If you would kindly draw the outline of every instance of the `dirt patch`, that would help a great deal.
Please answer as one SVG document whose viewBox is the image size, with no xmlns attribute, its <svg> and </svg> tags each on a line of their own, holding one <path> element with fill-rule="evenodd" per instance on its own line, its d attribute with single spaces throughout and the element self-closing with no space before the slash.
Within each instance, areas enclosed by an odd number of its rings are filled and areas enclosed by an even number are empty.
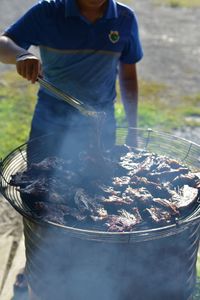
<svg viewBox="0 0 200 300">
<path fill-rule="evenodd" d="M 185 128 L 181 129 L 174 130 L 174 133 L 176 136 L 184 138 L 197 144 L 200 145 L 200 127 L 192 127 L 194 128 L 188 127 L 183 127 Z"/>
<path fill-rule="evenodd" d="M 11 235 L 15 237 L 16 241 L 18 241 L 21 236 L 22 230 L 23 229 L 22 224 L 22 219 L 21 217 L 1 194 L 0 195 L 0 216 L 1 214 L 0 221 L 0 236 L 3 235 Z"/>
<path fill-rule="evenodd" d="M 134 1 L 133 6 L 138 17 L 140 29 L 140 33 L 144 51 L 144 59 L 138 64 L 139 77 L 145 80 L 150 80 L 156 82 L 164 83 L 171 91 L 171 95 L 168 100 L 170 106 L 179 96 L 183 96 L 196 94 L 200 94 L 200 86 L 199 88 L 200 76 L 199 68 L 200 62 L 200 46 L 199 42 L 200 38 L 199 24 L 200 14 L 200 8 L 186 8 L 176 7 L 176 8 L 164 6 L 153 5 L 153 1 L 149 0 L 142 0 L 138 1 Z M 200 145 L 200 127 L 184 127 L 186 128 L 174 130 L 174 134 L 192 141 Z"/>
<path fill-rule="evenodd" d="M 200 93 L 199 83 L 200 79 L 199 65 L 200 61 L 200 46 L 199 42 L 200 38 L 199 24 L 200 14 L 200 8 L 192 9 L 183 8 L 179 7 L 175 8 L 164 6 L 155 6 L 151 0 L 141 0 L 139 1 L 134 1 L 133 6 L 138 16 L 139 21 L 141 38 L 144 50 L 144 58 L 139 65 L 139 73 L 141 77 L 147 80 L 151 80 L 164 83 L 169 86 L 178 94 L 182 95 Z"/>
</svg>

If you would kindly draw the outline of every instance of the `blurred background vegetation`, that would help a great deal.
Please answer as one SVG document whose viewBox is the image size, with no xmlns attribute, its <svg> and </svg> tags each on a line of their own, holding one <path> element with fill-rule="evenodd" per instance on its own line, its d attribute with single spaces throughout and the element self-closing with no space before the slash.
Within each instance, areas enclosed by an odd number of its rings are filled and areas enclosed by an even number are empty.
<svg viewBox="0 0 200 300">
<path fill-rule="evenodd" d="M 38 84 L 33 85 L 19 76 L 13 71 L 2 74 L 0 82 L 0 156 L 1 158 L 8 154 L 12 150 L 26 141 L 28 137 L 31 120 L 37 96 Z M 160 83 L 155 82 L 139 80 L 140 99 L 139 106 L 138 127 L 145 128 L 151 128 L 167 132 L 170 132 L 175 129 L 184 126 L 200 126 L 199 122 L 200 118 L 195 121 L 194 117 L 190 118 L 192 115 L 200 116 L 200 107 L 198 107 L 198 103 L 200 103 L 200 95 L 189 96 L 174 100 L 176 96 L 171 94 L 172 92 L 170 88 Z M 117 122 L 119 126 L 126 126 L 125 115 L 120 98 L 119 86 L 117 82 L 117 91 L 118 95 L 115 107 Z"/>
<path fill-rule="evenodd" d="M 195 7 L 200 7 L 200 1 L 198 0 L 154 0 L 156 4 L 162 4 L 169 5 L 173 7 L 186 7 L 190 8 Z M 128 0 L 124 1 L 126 2 Z"/>
</svg>

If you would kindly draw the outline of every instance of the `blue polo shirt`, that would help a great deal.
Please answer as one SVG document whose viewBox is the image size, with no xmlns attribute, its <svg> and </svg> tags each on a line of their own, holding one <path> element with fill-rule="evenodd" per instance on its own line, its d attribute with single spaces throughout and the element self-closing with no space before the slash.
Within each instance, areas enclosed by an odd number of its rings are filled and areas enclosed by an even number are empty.
<svg viewBox="0 0 200 300">
<path fill-rule="evenodd" d="M 92 105 L 97 109 L 113 105 L 116 95 L 115 85 L 119 61 L 128 64 L 133 64 L 138 62 L 142 58 L 143 54 L 138 32 L 138 26 L 135 13 L 129 8 L 112 0 L 108 0 L 108 4 L 104 15 L 94 23 L 91 23 L 80 14 L 79 9 L 75 0 L 43 0 L 34 6 L 21 18 L 3 33 L 10 37 L 17 44 L 27 50 L 31 45 L 39 46 L 40 51 L 44 77 L 55 86 L 79 99 L 83 102 Z M 60 101 L 41 87 L 38 94 L 38 102 L 36 106 L 34 119 L 36 123 L 41 122 L 54 122 L 60 124 L 65 124 L 67 118 L 73 110 L 69 105 Z"/>
</svg>

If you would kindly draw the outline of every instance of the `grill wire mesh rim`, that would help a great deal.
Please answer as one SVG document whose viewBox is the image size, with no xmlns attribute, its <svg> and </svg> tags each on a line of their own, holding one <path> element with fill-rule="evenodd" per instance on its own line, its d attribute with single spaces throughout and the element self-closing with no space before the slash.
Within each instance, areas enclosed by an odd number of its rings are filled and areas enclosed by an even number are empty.
<svg viewBox="0 0 200 300">
<path fill-rule="evenodd" d="M 1 174 L 0 189 L 2 194 L 17 211 L 24 217 L 43 226 L 50 226 L 55 229 L 64 229 L 66 233 L 86 239 L 103 241 L 102 240 L 110 241 L 129 242 L 133 241 L 136 242 L 155 239 L 176 234 L 185 230 L 192 225 L 199 223 L 200 215 L 200 204 L 190 215 L 174 224 L 162 227 L 128 232 L 109 232 L 76 228 L 58 224 L 50 221 L 43 221 L 34 217 L 33 212 L 22 203 L 20 196 L 15 187 L 10 186 L 9 182 L 11 174 L 15 174 L 17 172 L 26 170 L 26 150 L 27 142 L 10 152 L 1 162 Z M 184 163 L 197 172 L 200 170 L 200 162 L 199 157 L 200 149 L 200 145 L 197 144 L 171 134 L 157 131 L 151 129 L 129 128 L 136 135 L 138 143 L 137 150 L 144 150 L 175 158 Z M 117 140 L 116 144 L 124 144 L 128 128 L 117 128 Z M 43 137 L 38 139 L 45 139 Z"/>
</svg>

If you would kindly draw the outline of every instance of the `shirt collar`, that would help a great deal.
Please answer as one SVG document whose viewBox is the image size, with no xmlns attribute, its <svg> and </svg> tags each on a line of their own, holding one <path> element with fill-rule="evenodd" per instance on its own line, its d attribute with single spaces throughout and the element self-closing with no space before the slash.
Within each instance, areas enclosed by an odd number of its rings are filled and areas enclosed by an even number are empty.
<svg viewBox="0 0 200 300">
<path fill-rule="evenodd" d="M 65 16 L 68 17 L 79 16 L 80 18 L 80 14 L 79 9 L 76 3 L 76 0 L 65 0 Z M 108 0 L 108 6 L 106 12 L 104 16 L 105 19 L 109 19 L 116 18 L 118 17 L 117 6 L 115 0 Z"/>
</svg>

